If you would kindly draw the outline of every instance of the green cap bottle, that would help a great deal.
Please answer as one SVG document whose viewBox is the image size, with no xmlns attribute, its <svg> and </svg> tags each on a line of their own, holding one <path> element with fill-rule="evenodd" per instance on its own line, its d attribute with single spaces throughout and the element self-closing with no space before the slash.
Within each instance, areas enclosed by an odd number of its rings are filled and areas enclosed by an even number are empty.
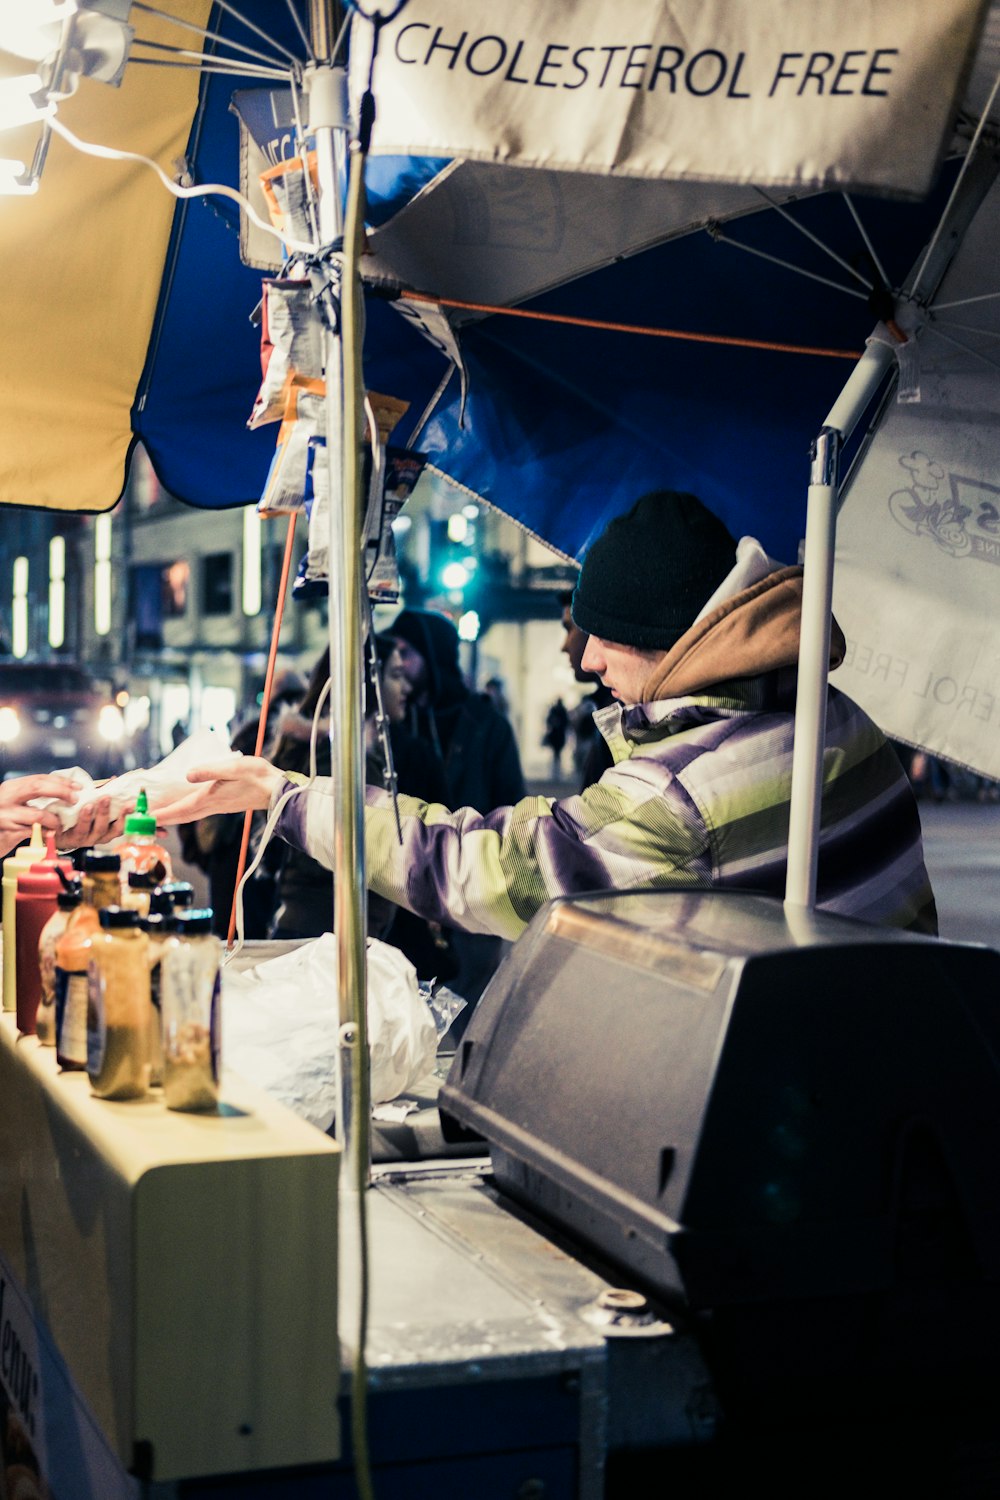
<svg viewBox="0 0 1000 1500">
<path fill-rule="evenodd" d="M 154 837 L 156 832 L 156 816 L 148 812 L 148 801 L 144 788 L 139 793 L 134 811 L 126 816 L 124 826 L 125 836 L 132 835 Z"/>
</svg>

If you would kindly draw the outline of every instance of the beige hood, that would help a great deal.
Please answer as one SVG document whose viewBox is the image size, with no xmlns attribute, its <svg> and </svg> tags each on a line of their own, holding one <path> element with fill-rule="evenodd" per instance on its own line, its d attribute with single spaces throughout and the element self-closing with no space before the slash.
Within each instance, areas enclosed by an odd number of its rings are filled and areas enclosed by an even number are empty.
<svg viewBox="0 0 1000 1500">
<path fill-rule="evenodd" d="M 689 629 L 650 671 L 641 697 L 644 703 L 700 693 L 719 683 L 796 665 L 798 658 L 803 580 L 801 567 L 784 567 L 723 602 Z M 846 641 L 835 619 L 831 622 L 830 669 L 841 664 Z"/>
</svg>

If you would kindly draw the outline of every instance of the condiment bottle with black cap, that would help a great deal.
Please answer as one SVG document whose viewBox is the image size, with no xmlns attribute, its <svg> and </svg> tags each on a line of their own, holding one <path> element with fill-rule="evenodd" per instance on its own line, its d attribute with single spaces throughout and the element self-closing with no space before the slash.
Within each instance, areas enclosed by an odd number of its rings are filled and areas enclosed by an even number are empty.
<svg viewBox="0 0 1000 1500">
<path fill-rule="evenodd" d="M 36 1034 L 43 1045 L 55 1047 L 57 1039 L 58 1011 L 56 1000 L 56 950 L 71 915 L 81 903 L 80 883 L 74 880 L 66 883 L 56 897 L 57 909 L 50 917 L 39 937 L 38 954 L 41 994 L 36 1021 Z"/>
<path fill-rule="evenodd" d="M 87 1066 L 88 973 L 91 941 L 100 928 L 99 911 L 105 907 L 118 904 L 120 893 L 120 862 L 117 854 L 86 850 L 76 862 L 81 870 L 82 902 L 71 916 L 56 948 L 57 1061 L 63 1069 L 81 1071 Z"/>
<path fill-rule="evenodd" d="M 121 892 L 120 875 L 121 862 L 118 853 L 87 850 L 84 855 L 82 866 L 82 885 L 84 909 L 88 906 L 96 912 L 108 905 L 119 905 Z M 96 932 L 99 925 L 95 917 L 93 927 Z"/>
<path fill-rule="evenodd" d="M 194 906 L 195 894 L 193 885 L 184 881 L 166 881 L 160 883 L 151 894 L 150 910 L 168 914 L 176 908 L 186 909 Z M 169 906 L 165 903 L 169 900 Z"/>
<path fill-rule="evenodd" d="M 92 936 L 88 972 L 87 1069 L 92 1089 L 99 1097 L 119 1100 L 143 1097 L 149 1085 L 150 1000 L 149 995 L 148 940 L 139 927 L 139 914 L 133 909 L 110 905 L 99 912 L 100 931 Z"/>
<path fill-rule="evenodd" d="M 148 912 L 152 890 L 159 888 L 160 878 L 156 870 L 129 870 L 126 876 L 124 869 L 122 870 L 123 884 L 120 904 L 137 910 L 141 916 Z"/>
<path fill-rule="evenodd" d="M 168 896 L 164 895 L 160 903 L 171 908 L 167 911 L 151 911 L 139 917 L 139 927 L 146 933 L 148 946 L 150 1006 L 150 1040 L 151 1086 L 156 1087 L 162 1085 L 163 1071 L 162 1019 L 162 959 L 164 951 L 177 940 L 174 931 L 174 913 Z"/>
<path fill-rule="evenodd" d="M 164 1099 L 169 1108 L 182 1111 L 214 1111 L 219 1103 L 219 1054 L 221 985 L 220 976 L 221 943 L 212 933 L 213 913 L 209 908 L 175 911 L 173 926 L 177 941 L 165 947 L 161 961 L 161 995 L 163 1038 L 163 1077 Z"/>
</svg>

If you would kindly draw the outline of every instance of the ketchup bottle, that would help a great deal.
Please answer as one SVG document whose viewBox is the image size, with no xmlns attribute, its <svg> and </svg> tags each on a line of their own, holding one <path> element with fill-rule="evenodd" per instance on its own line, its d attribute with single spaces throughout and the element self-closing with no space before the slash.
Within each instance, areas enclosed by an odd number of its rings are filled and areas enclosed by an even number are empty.
<svg viewBox="0 0 1000 1500">
<path fill-rule="evenodd" d="M 47 837 L 46 858 L 18 871 L 15 897 L 16 1011 L 18 1031 L 26 1035 L 35 1035 L 37 1012 L 41 997 L 41 977 L 39 959 L 39 941 L 42 930 L 57 909 L 58 896 L 64 887 L 56 866 L 68 871 L 72 868 L 69 861 L 60 861 L 56 855 L 54 833 Z"/>
<path fill-rule="evenodd" d="M 2 891 L 2 921 L 3 967 L 2 979 L 3 1007 L 4 1011 L 14 1011 L 16 1007 L 16 952 L 15 937 L 16 915 L 16 890 L 18 874 L 44 857 L 45 846 L 39 822 L 32 826 L 30 843 L 17 849 L 3 861 Z"/>
</svg>

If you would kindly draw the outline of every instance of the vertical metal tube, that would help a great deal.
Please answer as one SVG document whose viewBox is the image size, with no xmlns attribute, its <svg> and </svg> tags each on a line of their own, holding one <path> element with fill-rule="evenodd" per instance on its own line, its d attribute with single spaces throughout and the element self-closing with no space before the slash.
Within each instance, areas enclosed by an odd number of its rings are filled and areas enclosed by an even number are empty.
<svg viewBox="0 0 1000 1500">
<path fill-rule="evenodd" d="M 333 9 L 332 0 L 309 0 L 309 25 L 312 56 L 316 62 L 321 64 L 330 62 L 333 43 Z"/>
<path fill-rule="evenodd" d="M 794 742 L 785 902 L 809 908 L 815 906 L 820 832 L 833 573 L 840 448 L 869 404 L 893 358 L 892 350 L 883 344 L 871 344 L 862 357 L 825 422 L 814 448 L 812 481 L 809 487 L 805 544 L 802 614 Z"/>
<path fill-rule="evenodd" d="M 341 337 L 327 333 L 325 355 L 327 451 L 330 501 L 329 570 L 329 624 L 334 898 L 333 923 L 337 947 L 338 1005 L 342 1031 L 338 1073 L 338 1131 L 348 1159 L 352 1154 L 352 1101 L 357 1092 L 357 1052 L 367 1067 L 366 1018 L 366 935 L 363 768 L 360 442 L 361 438 L 360 341 L 356 257 L 346 256 L 342 286 Z M 328 0 L 311 0 L 312 51 L 320 63 L 310 84 L 323 119 L 314 122 L 319 186 L 319 227 L 322 244 L 329 245 L 343 233 L 342 180 L 338 173 L 338 132 L 330 122 L 332 8 Z M 348 1160 L 348 1178 L 355 1177 Z"/>
<path fill-rule="evenodd" d="M 365 864 L 363 766 L 362 577 L 362 311 L 359 266 L 364 224 L 364 153 L 352 142 L 342 269 L 340 340 L 328 337 L 326 414 L 330 495 L 329 580 L 329 628 L 331 679 L 331 758 L 333 777 L 334 863 L 334 910 L 340 1015 L 337 1078 L 338 1129 L 345 1153 L 346 1183 L 357 1190 L 357 1222 L 361 1276 L 357 1315 L 357 1340 L 351 1380 L 351 1427 L 357 1492 L 362 1498 L 373 1495 L 367 1427 L 367 1375 L 366 1352 L 369 1306 L 369 1270 L 366 1189 L 370 1179 L 370 1066 L 367 1036 Z M 317 132 L 317 165 L 320 176 L 320 233 L 325 246 L 341 233 L 336 150 L 333 128 Z M 319 0 L 310 0 L 315 57 L 330 61 L 330 31 L 320 36 Z M 330 94 L 333 68 L 319 67 L 324 98 L 324 127 L 333 125 Z M 323 9 L 328 29 L 333 7 L 328 0 Z"/>
<path fill-rule="evenodd" d="M 342 1022 L 351 1019 L 356 1040 L 352 1120 L 346 1139 L 350 1175 L 355 1182 L 368 1175 L 369 1163 L 359 1155 L 368 1152 L 369 1133 L 362 1123 L 368 1120 L 370 1092 L 368 1074 L 366 932 L 366 878 L 364 828 L 363 664 L 362 488 L 363 472 L 361 449 L 363 431 L 362 312 L 358 268 L 362 230 L 363 158 L 352 146 L 341 296 L 343 403 L 342 481 L 341 525 L 335 528 L 331 514 L 330 577 L 339 572 L 335 619 L 331 593 L 331 664 L 333 707 L 338 729 L 333 744 L 334 815 L 340 864 L 334 868 L 334 912 Z M 338 666 L 340 678 L 333 667 L 334 633 L 339 634 Z"/>
<path fill-rule="evenodd" d="M 813 482 L 809 485 L 805 545 L 805 570 L 799 654 L 786 889 L 786 902 L 811 908 L 815 903 L 822 790 L 833 568 L 840 433 L 825 427 L 814 445 Z"/>
</svg>

